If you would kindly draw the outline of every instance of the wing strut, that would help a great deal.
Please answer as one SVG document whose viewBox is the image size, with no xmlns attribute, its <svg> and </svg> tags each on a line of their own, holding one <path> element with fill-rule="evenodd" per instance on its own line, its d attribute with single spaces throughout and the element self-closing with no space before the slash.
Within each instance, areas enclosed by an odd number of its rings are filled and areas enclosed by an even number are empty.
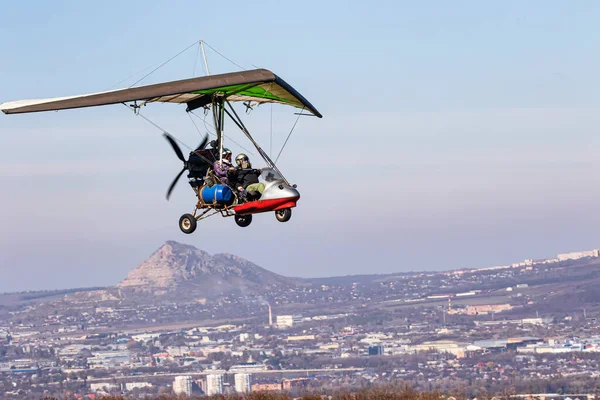
<svg viewBox="0 0 600 400">
<path fill-rule="evenodd" d="M 255 147 L 267 165 L 276 170 L 283 179 L 287 185 L 291 186 L 290 184 L 272 160 L 253 138 L 239 117 L 235 110 L 229 102 L 230 101 L 226 101 L 232 113 L 223 107 L 223 109 L 231 119 L 249 139 Z"/>
</svg>

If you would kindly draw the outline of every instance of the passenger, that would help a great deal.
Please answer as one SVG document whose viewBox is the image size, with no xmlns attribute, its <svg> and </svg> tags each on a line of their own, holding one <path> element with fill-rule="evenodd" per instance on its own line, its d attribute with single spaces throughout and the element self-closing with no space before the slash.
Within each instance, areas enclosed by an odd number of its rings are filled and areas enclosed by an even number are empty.
<svg viewBox="0 0 600 400">
<path fill-rule="evenodd" d="M 259 178 L 261 171 L 253 168 L 251 163 L 247 155 L 242 153 L 235 157 L 237 167 L 230 168 L 228 175 L 228 180 L 233 188 L 234 186 L 245 198 L 248 193 L 257 192 L 262 195 L 264 191 L 264 184 L 259 182 Z"/>
<path fill-rule="evenodd" d="M 227 176 L 230 168 L 234 168 L 231 161 L 232 152 L 227 148 L 223 148 L 223 157 L 222 162 L 217 159 L 213 164 L 213 170 L 216 176 L 220 179 L 223 184 L 228 185 L 229 181 Z"/>
</svg>

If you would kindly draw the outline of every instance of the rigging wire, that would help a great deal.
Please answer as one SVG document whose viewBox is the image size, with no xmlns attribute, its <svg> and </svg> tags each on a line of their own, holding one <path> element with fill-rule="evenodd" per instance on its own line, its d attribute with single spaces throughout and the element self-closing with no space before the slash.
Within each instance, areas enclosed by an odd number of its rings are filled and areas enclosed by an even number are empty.
<svg viewBox="0 0 600 400">
<path fill-rule="evenodd" d="M 238 146 L 243 150 L 251 155 L 254 155 L 254 153 L 243 146 L 223 133 L 223 136 Z M 211 124 L 206 122 L 206 118 L 204 117 L 203 122 L 204 120 L 205 126 L 208 125 L 214 129 L 215 128 Z M 196 117 L 196 118 L 201 119 L 199 116 L 192 111 L 188 112 Z M 215 133 L 211 132 L 207 129 L 207 132 L 211 135 L 216 137 L 217 136 Z"/>
<path fill-rule="evenodd" d="M 111 90 L 122 83 L 141 73 L 146 71 L 151 68 L 153 67 L 149 66 L 137 72 L 118 82 L 111 86 L 110 88 L 106 89 L 107 91 Z"/>
<path fill-rule="evenodd" d="M 194 64 L 192 77 L 195 77 L 195 72 L 197 64 L 198 57 L 200 48 L 200 42 L 198 42 L 198 44 L 196 56 L 194 60 Z"/>
<path fill-rule="evenodd" d="M 182 145 L 188 149 L 192 152 L 199 156 L 207 162 L 212 163 L 211 161 L 197 152 L 194 151 L 196 150 L 189 147 L 189 146 L 169 132 L 158 125 L 145 116 L 138 112 L 137 115 L 140 116 L 148 122 L 160 130 L 164 133 L 170 135 L 174 140 Z"/>
<path fill-rule="evenodd" d="M 190 119 L 192 123 L 196 129 L 200 136 L 202 136 L 202 134 L 200 130 L 190 115 L 189 111 L 187 114 Z"/>
<path fill-rule="evenodd" d="M 278 160 L 288 141 L 301 115 L 305 108 L 304 106 L 299 114 L 298 112 L 298 116 L 293 126 L 284 143 L 275 161 L 276 164 Z"/>
<path fill-rule="evenodd" d="M 193 149 L 191 148 L 186 144 L 182 141 L 177 138 L 170 132 L 155 123 L 145 116 L 138 110 L 135 114 L 136 115 L 141 117 L 149 123 L 153 125 L 155 127 L 160 130 L 164 133 L 169 134 L 175 140 L 185 147 L 191 151 L 193 151 Z M 122 103 L 123 105 L 129 109 L 131 108 L 124 103 Z"/>
<path fill-rule="evenodd" d="M 269 157 L 272 157 L 272 149 L 273 131 L 273 103 L 270 103 L 270 142 L 269 153 Z"/>
<path fill-rule="evenodd" d="M 182 141 L 174 136 L 174 135 L 161 127 L 139 112 L 137 115 L 140 116 L 148 122 L 164 133 L 169 134 L 175 140 L 185 147 L 191 151 L 193 151 L 194 150 Z"/>
<path fill-rule="evenodd" d="M 187 47 L 183 50 L 178 53 L 177 54 L 166 61 L 141 78 L 129 87 L 130 88 L 134 86 L 143 80 L 169 62 L 195 45 L 199 41 L 194 41 L 191 45 Z"/>
<path fill-rule="evenodd" d="M 204 126 L 208 133 L 209 132 L 210 132 L 209 125 L 213 130 L 215 129 L 214 126 L 209 123 L 206 122 L 206 119 L 208 111 L 207 109 L 203 117 L 203 122 Z M 210 133 L 214 135 L 216 136 L 216 133 L 212 132 Z M 198 116 L 195 114 L 194 114 L 194 115 Z"/>
<path fill-rule="evenodd" d="M 222 54 L 205 41 L 204 40 L 204 44 L 205 44 L 214 51 L 222 57 L 243 70 L 245 70 L 247 69 L 243 67 L 237 63 L 228 58 Z"/>
<path fill-rule="evenodd" d="M 129 88 L 134 86 L 171 61 L 195 45 L 198 45 L 193 71 L 193 75 L 194 77 L 200 48 L 200 41 L 195 41 L 193 43 L 169 59 L 158 66 L 131 85 Z M 189 146 L 178 139 L 169 132 L 158 125 L 140 113 L 138 108 L 136 115 L 140 116 L 158 129 L 170 135 L 178 142 L 190 150 L 193 151 Z M 244 67 L 222 54 L 207 42 L 203 41 L 206 45 L 216 53 L 231 63 L 243 70 L 247 70 Z M 301 114 L 300 113 L 277 156 L 276 163 L 279 158 L 289 139 L 298 121 Z M 273 133 L 272 122 L 272 108 L 273 104 L 271 102 L 270 139 L 270 149 L 269 154 L 271 157 L 272 151 L 272 139 Z M 249 154 L 254 155 L 251 151 L 246 148 L 227 136 L 223 134 L 223 136 L 230 140 Z M 201 120 L 203 120 L 207 133 L 216 137 L 216 134 L 210 131 L 207 126 L 211 126 L 214 130 L 214 126 L 206 122 L 206 116 Z M 150 68 L 149 67 L 136 73 L 114 85 L 113 87 Z M 190 116 L 190 119 L 195 127 L 199 134 L 201 134 L 200 130 L 197 125 Z M 188 112 L 195 116 L 200 119 L 198 115 L 192 112 Z M 203 65 L 203 70 L 207 73 L 205 68 Z M 129 108 L 126 104 L 122 104 Z"/>
</svg>

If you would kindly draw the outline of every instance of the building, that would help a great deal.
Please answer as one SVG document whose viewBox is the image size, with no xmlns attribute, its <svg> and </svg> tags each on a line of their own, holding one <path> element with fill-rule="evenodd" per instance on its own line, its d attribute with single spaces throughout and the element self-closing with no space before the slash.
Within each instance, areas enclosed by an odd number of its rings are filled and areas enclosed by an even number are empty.
<svg viewBox="0 0 600 400">
<path fill-rule="evenodd" d="M 105 382 L 103 383 L 91 383 L 90 386 L 90 391 L 94 392 L 103 391 L 108 392 L 113 391 L 120 390 L 120 386 L 116 384 L 112 383 Z"/>
<path fill-rule="evenodd" d="M 384 353 L 384 347 L 381 345 L 375 345 L 373 346 L 369 346 L 368 351 L 369 356 L 376 356 L 383 355 Z"/>
<path fill-rule="evenodd" d="M 286 338 L 286 341 L 298 341 L 315 340 L 315 335 L 298 335 L 296 336 L 290 336 Z"/>
<path fill-rule="evenodd" d="M 241 393 L 247 393 L 251 392 L 252 388 L 251 383 L 251 374 L 239 373 L 234 375 L 235 388 L 236 392 Z"/>
<path fill-rule="evenodd" d="M 306 387 L 309 381 L 309 379 L 307 378 L 303 378 L 285 379 L 285 377 L 282 381 L 282 388 L 285 392 L 285 390 L 290 390 L 294 388 L 302 388 Z"/>
<path fill-rule="evenodd" d="M 281 391 L 282 389 L 282 384 L 280 383 L 259 383 L 261 384 L 256 383 L 258 384 L 253 384 L 251 387 L 253 392 L 270 391 Z"/>
<path fill-rule="evenodd" d="M 431 342 L 426 342 L 410 347 L 414 352 L 423 351 L 432 351 L 440 353 L 449 353 L 454 355 L 458 358 L 464 358 L 466 355 L 466 347 L 462 344 L 449 340 L 440 340 Z"/>
<path fill-rule="evenodd" d="M 246 362 L 248 363 L 243 363 L 234 365 L 230 367 L 229 372 L 236 373 L 244 373 L 255 372 L 266 371 L 267 369 L 266 365 L 264 364 L 253 362 Z"/>
<path fill-rule="evenodd" d="M 240 343 L 241 342 L 246 342 L 250 337 L 249 333 L 241 333 L 239 336 Z"/>
<path fill-rule="evenodd" d="M 427 299 L 440 299 L 449 298 L 454 296 L 455 295 L 451 293 L 447 293 L 445 294 L 434 294 L 427 296 Z"/>
<path fill-rule="evenodd" d="M 207 385 L 206 386 L 206 394 L 209 396 L 221 394 L 223 393 L 223 374 L 210 374 L 206 376 Z"/>
<path fill-rule="evenodd" d="M 509 310 L 513 307 L 509 304 L 497 304 L 493 305 L 472 305 L 474 306 L 469 305 L 465 310 L 465 314 L 470 315 L 484 315 L 490 313 L 501 312 L 507 310 Z"/>
<path fill-rule="evenodd" d="M 599 257 L 599 250 L 595 249 L 594 250 L 586 251 L 575 252 L 559 254 L 557 256 L 558 261 L 575 260 L 582 258 L 589 257 Z"/>
<path fill-rule="evenodd" d="M 300 315 L 278 315 L 276 318 L 276 324 L 278 328 L 284 328 L 291 327 L 295 325 L 300 324 L 302 321 L 302 316 Z"/>
<path fill-rule="evenodd" d="M 184 395 L 191 396 L 192 392 L 192 380 L 191 376 L 178 376 L 174 378 L 173 386 L 173 390 L 176 395 Z"/>
<path fill-rule="evenodd" d="M 119 350 L 115 351 L 96 351 L 92 352 L 92 357 L 88 357 L 87 362 L 90 369 L 97 369 L 119 367 L 130 364 L 129 352 L 124 350 Z"/>
<path fill-rule="evenodd" d="M 128 391 L 133 391 L 131 390 L 136 389 L 147 388 L 152 387 L 152 384 L 148 382 L 130 382 L 125 384 L 125 389 Z"/>
</svg>

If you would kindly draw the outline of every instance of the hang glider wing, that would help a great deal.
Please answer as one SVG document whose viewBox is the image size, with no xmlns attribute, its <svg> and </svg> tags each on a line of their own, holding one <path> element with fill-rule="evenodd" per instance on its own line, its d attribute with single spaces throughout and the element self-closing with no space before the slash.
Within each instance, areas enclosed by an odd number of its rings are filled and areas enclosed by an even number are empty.
<svg viewBox="0 0 600 400">
<path fill-rule="evenodd" d="M 267 69 L 257 69 L 253 70 L 201 77 L 99 93 L 67 97 L 35 100 L 26 100 L 10 102 L 0 104 L 0 110 L 6 114 L 26 113 L 98 106 L 131 102 L 150 103 L 155 102 L 186 103 L 189 109 L 211 103 L 211 99 L 214 94 L 223 95 L 229 102 L 248 101 L 259 103 L 276 103 L 288 105 L 306 110 L 318 117 L 323 117 L 301 94 L 279 77 Z"/>
</svg>

